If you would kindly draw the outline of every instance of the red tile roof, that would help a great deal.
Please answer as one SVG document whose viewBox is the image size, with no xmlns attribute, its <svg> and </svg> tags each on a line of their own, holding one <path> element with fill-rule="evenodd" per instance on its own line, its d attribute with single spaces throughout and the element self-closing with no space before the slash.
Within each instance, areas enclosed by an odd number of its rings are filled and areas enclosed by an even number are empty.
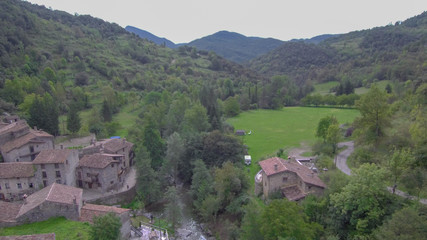
<svg viewBox="0 0 427 240">
<path fill-rule="evenodd" d="M 81 160 L 80 158 L 79 165 L 77 166 L 81 167 L 98 168 L 102 169 L 108 166 L 109 164 L 114 163 L 118 163 L 119 161 L 112 159 L 114 158 L 110 155 L 108 155 L 97 153 L 95 154 L 89 155 L 85 155 Z"/>
<path fill-rule="evenodd" d="M 26 213 L 32 209 L 38 206 L 46 201 L 51 202 L 59 203 L 63 204 L 74 205 L 74 198 L 77 204 L 81 201 L 82 197 L 82 189 L 64 185 L 53 183 L 53 184 L 40 190 L 29 196 L 27 198 L 25 202 L 22 206 L 19 212 L 18 217 Z"/>
<path fill-rule="evenodd" d="M 133 143 L 129 142 L 124 139 L 107 139 L 97 143 L 103 144 L 104 146 L 105 151 L 108 152 L 115 153 L 120 150 L 127 147 L 130 148 L 134 145 Z"/>
<path fill-rule="evenodd" d="M 28 128 L 29 130 L 29 127 L 26 122 L 26 121 L 21 120 L 21 121 L 11 123 L 6 125 L 1 128 L 0 129 L 0 135 L 10 132 L 17 132 L 23 129 Z"/>
<path fill-rule="evenodd" d="M 267 159 L 259 162 L 262 169 L 266 174 L 268 176 L 287 171 L 290 171 L 295 173 L 300 177 L 303 182 L 320 187 L 325 188 L 326 186 L 320 178 L 311 170 L 307 167 L 299 164 L 293 161 L 287 161 L 277 157 L 272 157 L 274 158 Z"/>
<path fill-rule="evenodd" d="M 2 146 L 1 147 L 1 151 L 8 153 L 14 149 L 19 148 L 29 143 L 43 143 L 46 141 L 44 140 L 39 138 L 44 137 L 49 137 L 53 139 L 53 136 L 47 133 L 42 131 L 38 131 L 30 129 L 30 132 L 26 134 L 11 141 L 9 141 Z"/>
<path fill-rule="evenodd" d="M 30 235 L 12 236 L 5 236 L 1 237 L 0 235 L 0 240 L 55 240 L 55 233 L 51 233 L 47 234 L 38 234 Z"/>
<path fill-rule="evenodd" d="M 33 177 L 35 172 L 34 165 L 30 162 L 15 162 L 11 163 L 0 163 L 0 178 L 7 179 L 20 177 L 24 178 Z"/>
<path fill-rule="evenodd" d="M 130 211 L 129 209 L 119 208 L 112 206 L 99 205 L 91 204 L 85 204 L 82 208 L 81 210 L 80 221 L 89 222 L 93 223 L 92 222 L 94 216 L 101 216 L 106 214 L 110 212 L 120 215 L 121 214 Z"/>
<path fill-rule="evenodd" d="M 286 187 L 282 188 L 282 194 L 290 201 L 297 201 L 304 198 L 307 195 L 305 194 L 304 194 L 298 186 L 289 186 L 291 187 Z"/>
<path fill-rule="evenodd" d="M 17 203 L 13 203 L 0 201 L 0 222 L 13 222 L 17 221 L 15 219 L 18 214 L 22 204 Z"/>
<path fill-rule="evenodd" d="M 49 150 L 42 150 L 33 161 L 34 164 L 48 164 L 61 163 L 65 163 L 67 158 L 72 152 L 72 150 L 68 149 L 51 149 Z"/>
</svg>

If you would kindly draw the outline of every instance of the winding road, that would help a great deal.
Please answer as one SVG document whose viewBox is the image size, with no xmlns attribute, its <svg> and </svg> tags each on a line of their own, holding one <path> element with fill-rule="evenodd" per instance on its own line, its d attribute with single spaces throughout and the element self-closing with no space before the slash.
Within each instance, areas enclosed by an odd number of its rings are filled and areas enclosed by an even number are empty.
<svg viewBox="0 0 427 240">
<path fill-rule="evenodd" d="M 353 141 L 350 141 L 346 142 L 342 142 L 338 144 L 338 148 L 340 148 L 346 146 L 348 147 L 336 156 L 335 163 L 337 168 L 347 175 L 351 175 L 351 171 L 347 164 L 347 159 L 351 154 L 354 150 L 354 143 Z M 395 193 L 396 194 L 402 197 L 408 198 L 412 200 L 416 200 L 416 197 L 412 196 L 407 193 L 404 192 L 397 189 L 396 188 Z M 427 204 L 427 199 L 419 199 L 420 203 L 425 204 Z M 387 187 L 388 191 L 393 192 L 393 191 L 392 187 Z"/>
</svg>

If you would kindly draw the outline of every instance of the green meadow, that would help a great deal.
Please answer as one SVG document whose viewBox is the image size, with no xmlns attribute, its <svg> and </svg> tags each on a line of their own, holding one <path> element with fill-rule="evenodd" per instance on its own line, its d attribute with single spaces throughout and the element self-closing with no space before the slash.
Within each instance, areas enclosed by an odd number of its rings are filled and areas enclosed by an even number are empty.
<svg viewBox="0 0 427 240">
<path fill-rule="evenodd" d="M 68 220 L 63 217 L 59 217 L 55 218 L 51 218 L 45 221 L 32 223 L 30 224 L 25 224 L 18 226 L 0 229 L 0 236 L 21 235 L 38 234 L 55 233 L 56 240 L 85 240 L 89 239 L 89 235 L 90 225 L 86 223 Z"/>
<path fill-rule="evenodd" d="M 336 117 L 340 124 L 348 123 L 352 123 L 355 118 L 359 115 L 359 111 L 354 109 L 319 108 L 299 107 L 287 107 L 280 110 L 258 110 L 243 112 L 238 116 L 227 120 L 227 122 L 234 126 L 235 130 L 241 129 L 246 131 L 247 135 L 242 137 L 243 143 L 249 147 L 248 151 L 252 158 L 252 164 L 250 167 L 250 176 L 254 176 L 259 169 L 257 162 L 270 156 L 274 156 L 281 147 L 285 150 L 285 154 L 292 148 L 299 147 L 301 143 L 311 145 L 316 141 L 315 132 L 319 120 L 325 116 L 332 115 Z M 251 131 L 250 136 L 248 133 Z"/>
</svg>

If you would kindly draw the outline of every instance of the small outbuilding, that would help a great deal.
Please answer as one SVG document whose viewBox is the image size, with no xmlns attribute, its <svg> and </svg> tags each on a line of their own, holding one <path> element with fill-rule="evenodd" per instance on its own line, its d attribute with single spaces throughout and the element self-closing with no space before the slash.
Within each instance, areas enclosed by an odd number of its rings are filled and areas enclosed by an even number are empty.
<svg viewBox="0 0 427 240">
<path fill-rule="evenodd" d="M 236 130 L 235 135 L 240 136 L 245 136 L 246 134 L 245 130 Z"/>
</svg>

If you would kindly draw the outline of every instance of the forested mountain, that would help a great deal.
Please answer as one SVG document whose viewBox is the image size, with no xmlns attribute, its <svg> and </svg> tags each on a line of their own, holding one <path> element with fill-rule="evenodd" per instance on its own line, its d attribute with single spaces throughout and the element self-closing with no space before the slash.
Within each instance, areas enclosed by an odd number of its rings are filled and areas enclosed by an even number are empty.
<svg viewBox="0 0 427 240">
<path fill-rule="evenodd" d="M 279 40 L 271 38 L 247 37 L 243 35 L 237 33 L 225 31 L 221 31 L 211 35 L 207 36 L 200 39 L 194 40 L 186 45 L 194 47 L 201 50 L 212 51 L 221 56 L 227 59 L 238 63 L 242 63 L 250 60 L 256 57 L 266 53 L 280 46 L 283 42 Z"/>
<path fill-rule="evenodd" d="M 58 94 L 59 112 L 64 113 L 74 101 L 87 101 L 80 104 L 80 110 L 89 106 L 92 101 L 102 96 L 100 87 L 109 87 L 117 95 L 121 95 L 130 90 L 142 93 L 167 90 L 172 93 L 176 91 L 197 94 L 201 86 L 208 84 L 218 88 L 217 81 L 222 82 L 226 79 L 231 82 L 231 86 L 243 85 L 247 82 L 254 83 L 263 79 L 259 75 L 239 65 L 228 61 L 212 53 L 185 46 L 175 50 L 158 46 L 129 33 L 121 27 L 87 15 L 74 16 L 62 11 L 53 11 L 41 6 L 33 5 L 23 1 L 0 1 L 0 81 L 2 109 L 18 108 L 24 101 L 28 95 Z"/>
<path fill-rule="evenodd" d="M 126 26 L 125 29 L 126 30 L 129 32 L 133 33 L 144 39 L 146 39 L 155 43 L 159 45 L 163 45 L 170 48 L 175 48 L 177 47 L 176 44 L 169 40 L 165 38 L 161 38 L 147 31 L 131 26 Z"/>
<path fill-rule="evenodd" d="M 300 81 L 324 82 L 349 80 L 356 86 L 362 86 L 380 80 L 394 80 L 401 82 L 408 80 L 413 80 L 419 83 L 426 80 L 426 73 L 425 62 L 427 55 L 427 11 L 403 22 L 398 22 L 394 25 L 353 32 L 328 38 L 316 45 L 300 42 L 287 42 L 273 51 L 256 59 L 252 60 L 248 66 L 261 73 L 270 75 L 285 74 Z"/>
<path fill-rule="evenodd" d="M 319 44 L 327 39 L 338 35 L 334 34 L 323 34 L 318 36 L 317 36 L 307 39 L 294 39 L 290 40 L 293 42 L 297 41 L 297 42 L 301 41 L 307 43 Z"/>
</svg>

